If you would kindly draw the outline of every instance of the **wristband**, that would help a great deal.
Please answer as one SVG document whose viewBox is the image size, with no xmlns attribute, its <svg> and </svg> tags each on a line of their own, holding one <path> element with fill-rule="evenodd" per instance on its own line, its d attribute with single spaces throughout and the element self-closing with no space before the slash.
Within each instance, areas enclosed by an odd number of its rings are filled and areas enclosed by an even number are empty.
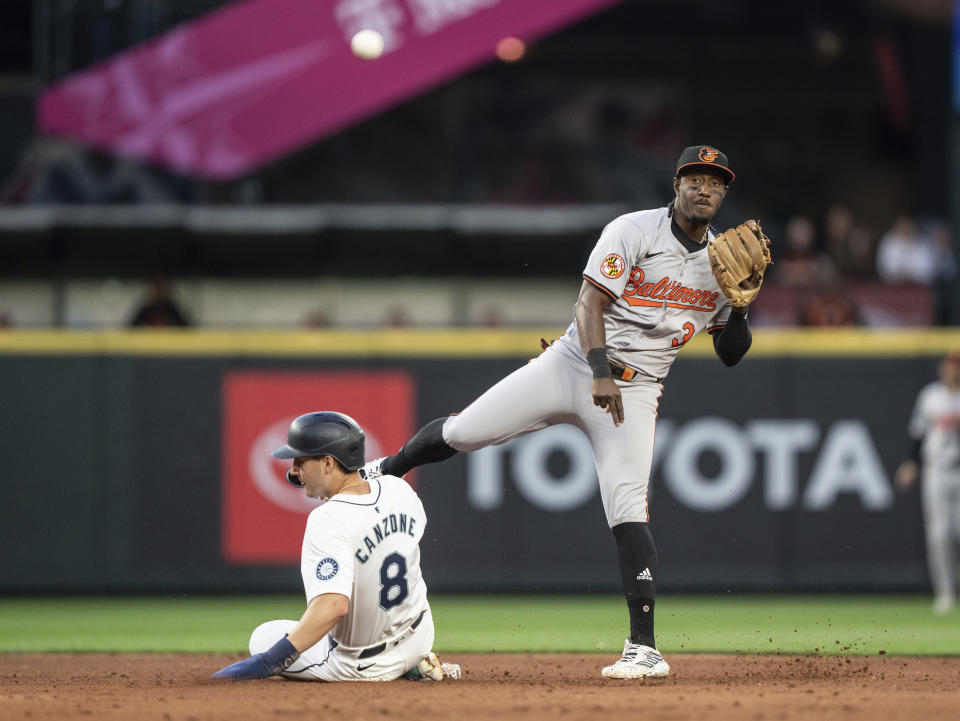
<svg viewBox="0 0 960 721">
<path fill-rule="evenodd" d="M 594 379 L 608 378 L 612 379 L 612 373 L 605 349 L 599 347 L 595 348 L 591 348 L 586 354 L 587 361 L 592 371 Z"/>
<path fill-rule="evenodd" d="M 285 635 L 283 638 L 262 654 L 264 660 L 274 675 L 281 673 L 287 669 L 299 658 L 300 654 Z"/>
</svg>

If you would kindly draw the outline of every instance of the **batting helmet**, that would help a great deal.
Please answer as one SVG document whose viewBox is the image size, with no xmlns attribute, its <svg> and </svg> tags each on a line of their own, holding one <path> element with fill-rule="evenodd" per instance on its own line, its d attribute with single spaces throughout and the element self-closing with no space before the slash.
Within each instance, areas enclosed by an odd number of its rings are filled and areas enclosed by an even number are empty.
<svg viewBox="0 0 960 721">
<path fill-rule="evenodd" d="M 355 471 L 363 465 L 365 456 L 365 439 L 364 432 L 354 420 L 345 414 L 327 411 L 303 414 L 292 422 L 288 431 L 287 444 L 274 450 L 271 455 L 276 458 L 287 459 L 301 457 L 330 456 L 334 458 L 350 471 Z M 302 485 L 291 481 L 288 473 L 288 480 L 295 485 Z"/>
</svg>

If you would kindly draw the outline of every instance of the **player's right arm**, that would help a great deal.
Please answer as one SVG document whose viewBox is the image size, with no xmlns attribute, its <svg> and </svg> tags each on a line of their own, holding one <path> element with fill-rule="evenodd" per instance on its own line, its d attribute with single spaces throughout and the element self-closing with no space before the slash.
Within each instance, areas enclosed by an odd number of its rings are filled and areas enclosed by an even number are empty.
<svg viewBox="0 0 960 721">
<path fill-rule="evenodd" d="M 636 222 L 656 225 L 659 220 L 659 210 L 617 217 L 605 227 L 583 270 L 583 282 L 575 309 L 575 320 L 580 344 L 593 373 L 592 394 L 594 403 L 609 412 L 615 425 L 622 423 L 624 418 L 621 393 L 613 379 L 606 353 L 604 310 L 622 294 L 630 276 L 633 262 L 646 247 L 648 233 L 641 232 Z"/>
<path fill-rule="evenodd" d="M 594 375 L 591 391 L 595 405 L 605 409 L 610 413 L 615 425 L 619 425 L 624 419 L 623 406 L 621 393 L 612 377 L 605 349 L 606 343 L 603 313 L 607 306 L 612 302 L 612 298 L 584 279 L 575 308 L 575 318 L 580 345 L 590 364 Z"/>
<path fill-rule="evenodd" d="M 287 637 L 291 644 L 301 653 L 317 643 L 349 612 L 349 600 L 346 596 L 339 593 L 325 593 L 314 597 L 310 602 L 306 610 L 298 623 Z"/>
</svg>

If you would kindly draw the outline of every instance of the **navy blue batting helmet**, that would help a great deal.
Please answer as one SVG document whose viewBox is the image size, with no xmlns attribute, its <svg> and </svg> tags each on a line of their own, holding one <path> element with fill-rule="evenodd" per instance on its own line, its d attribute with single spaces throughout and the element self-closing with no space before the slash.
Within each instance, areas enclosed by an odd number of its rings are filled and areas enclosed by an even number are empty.
<svg viewBox="0 0 960 721">
<path fill-rule="evenodd" d="M 354 471 L 363 466 L 365 455 L 365 439 L 364 432 L 354 420 L 345 414 L 329 411 L 302 414 L 291 423 L 285 445 L 272 451 L 271 455 L 276 458 L 285 459 L 308 457 L 331 456 L 341 463 L 347 470 Z M 301 487 L 301 483 L 293 481 L 288 473 L 287 480 Z"/>
</svg>

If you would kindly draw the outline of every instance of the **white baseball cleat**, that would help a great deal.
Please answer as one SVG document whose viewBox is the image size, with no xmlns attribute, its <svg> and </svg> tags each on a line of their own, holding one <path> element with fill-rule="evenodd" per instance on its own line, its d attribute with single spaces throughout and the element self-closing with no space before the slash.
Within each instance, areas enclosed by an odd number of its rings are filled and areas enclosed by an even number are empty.
<svg viewBox="0 0 960 721">
<path fill-rule="evenodd" d="M 430 652 L 419 662 L 417 666 L 406 674 L 407 678 L 414 680 L 422 680 L 441 681 L 445 678 L 449 678 L 453 680 L 457 680 L 461 678 L 461 669 L 458 664 L 442 663 L 434 652 Z"/>
<path fill-rule="evenodd" d="M 606 678 L 623 679 L 629 679 L 653 677 L 666 677 L 669 673 L 669 666 L 660 653 L 655 648 L 639 644 L 635 644 L 627 640 L 621 657 L 616 663 L 602 669 L 602 676 Z"/>
<path fill-rule="evenodd" d="M 939 615 L 949 613 L 953 608 L 955 604 L 955 599 L 952 595 L 946 594 L 936 595 L 933 604 L 933 612 Z"/>
<path fill-rule="evenodd" d="M 383 475 L 382 470 L 382 465 L 387 457 L 383 457 L 367 462 L 359 471 L 360 476 L 365 480 L 375 479 Z"/>
<path fill-rule="evenodd" d="M 453 680 L 457 680 L 461 679 L 461 668 L 459 664 L 447 663 L 442 663 L 441 666 L 445 677 Z"/>
</svg>

